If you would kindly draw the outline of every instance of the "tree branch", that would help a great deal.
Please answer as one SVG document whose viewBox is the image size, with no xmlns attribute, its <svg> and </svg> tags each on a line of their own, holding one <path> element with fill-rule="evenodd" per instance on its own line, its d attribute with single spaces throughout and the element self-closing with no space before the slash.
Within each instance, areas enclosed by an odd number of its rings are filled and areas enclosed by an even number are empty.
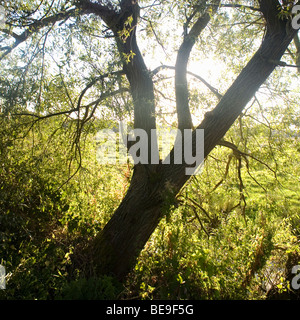
<svg viewBox="0 0 300 320">
<path fill-rule="evenodd" d="M 82 107 L 89 107 L 95 105 L 96 105 L 100 102 L 109 97 L 126 92 L 130 92 L 130 89 L 128 88 L 120 88 L 120 89 L 113 91 L 109 91 L 105 93 L 101 94 L 101 96 L 97 99 L 94 101 L 89 103 L 85 106 Z"/>
<path fill-rule="evenodd" d="M 90 89 L 93 85 L 99 81 L 100 81 L 110 76 L 115 75 L 120 75 L 124 74 L 124 71 L 122 70 L 121 70 L 113 72 L 104 74 L 94 79 L 89 83 L 87 85 L 82 91 L 78 99 L 77 105 L 77 109 L 79 110 L 81 105 L 81 102 L 84 96 L 88 89 Z M 90 103 L 89 105 L 91 105 Z"/>
<path fill-rule="evenodd" d="M 211 18 L 211 12 L 207 9 L 204 14 L 199 17 L 192 27 L 189 33 L 184 35 L 184 40 L 180 47 L 178 52 L 177 57 L 175 68 L 175 81 L 176 103 L 177 112 L 178 120 L 178 129 L 182 130 L 185 129 L 189 129 L 193 128 L 192 119 L 189 107 L 189 95 L 187 79 L 186 75 L 187 73 L 187 65 L 189 60 L 190 54 L 195 43 L 200 34 L 205 28 L 208 24 Z M 219 4 L 220 0 L 217 0 L 215 4 Z M 215 7 L 214 12 L 216 11 L 218 7 Z M 187 25 L 185 28 L 187 29 Z"/>
<path fill-rule="evenodd" d="M 76 9 L 70 9 L 70 10 L 63 12 L 58 13 L 54 15 L 36 21 L 27 27 L 25 31 L 24 31 L 19 35 L 14 32 L 11 31 L 6 29 L 0 29 L 0 31 L 7 34 L 12 36 L 15 40 L 15 42 L 9 47 L 7 49 L 0 57 L 0 61 L 2 59 L 11 52 L 22 43 L 28 39 L 33 33 L 37 32 L 43 28 L 54 24 L 59 21 L 69 19 L 70 17 L 74 17 L 81 12 Z"/>
<path fill-rule="evenodd" d="M 275 69 L 277 65 L 267 61 L 280 61 L 282 56 L 297 33 L 298 31 L 292 28 L 290 19 L 279 17 L 280 9 L 279 2 L 275 0 L 260 0 L 261 10 L 266 20 L 266 32 L 260 47 L 227 91 L 213 111 L 206 113 L 203 122 L 195 129 L 200 129 L 204 130 L 204 157 L 205 159 L 208 155 L 226 133 L 241 113 L 250 100 L 261 86 Z M 169 184 L 182 187 L 188 179 L 185 170 L 189 167 L 194 167 L 196 162 L 192 165 L 185 164 L 179 165 L 174 164 L 165 169 L 163 172 L 165 178 Z M 196 141 L 196 130 L 194 130 L 192 143 L 193 147 L 193 155 L 198 147 Z M 173 164 L 175 150 L 173 149 L 168 157 Z"/>
<path fill-rule="evenodd" d="M 77 0 L 76 5 L 77 7 L 87 14 L 93 13 L 93 14 L 97 15 L 110 27 L 115 24 L 120 16 L 115 10 L 110 2 L 109 2 L 105 5 L 102 4 L 102 0 L 96 1 L 98 2 L 93 2 L 89 0 Z"/>
<path fill-rule="evenodd" d="M 300 66 L 300 60 L 298 65 L 292 65 L 280 60 L 280 61 L 270 59 L 266 61 L 273 64 L 274 64 L 281 67 L 291 67 L 298 68 L 299 70 Z"/>
<path fill-rule="evenodd" d="M 35 122 L 49 118 L 58 116 L 63 115 L 69 115 L 72 113 L 77 112 L 82 108 L 88 108 L 92 106 L 94 106 L 94 108 L 91 114 L 93 115 L 97 106 L 99 105 L 99 103 L 103 101 L 109 97 L 125 92 L 127 92 L 130 90 L 127 88 L 121 88 L 119 89 L 114 91 L 110 91 L 102 93 L 99 98 L 92 102 L 84 106 L 79 105 L 78 103 L 77 106 L 78 107 L 67 110 L 48 114 L 40 116 L 40 115 L 34 113 L 24 112 L 17 113 L 13 113 L 12 116 L 27 116 L 31 117 L 36 118 Z M 91 116 L 89 116 L 90 120 Z"/>
<path fill-rule="evenodd" d="M 298 34 L 296 34 L 294 38 L 294 43 L 296 47 L 297 52 L 296 53 L 296 57 L 295 61 L 297 66 L 298 66 L 298 73 L 300 73 L 300 42 Z"/>
<path fill-rule="evenodd" d="M 255 6 L 250 6 L 238 4 L 222 4 L 218 5 L 212 4 L 209 6 L 218 6 L 228 8 L 239 8 L 244 9 L 242 8 L 253 10 L 251 11 L 255 11 L 260 12 L 261 11 L 260 8 L 254 7 Z"/>
<path fill-rule="evenodd" d="M 231 149 L 234 153 L 239 155 L 245 158 L 246 160 L 246 157 L 252 158 L 254 160 L 267 167 L 274 175 L 276 178 L 276 171 L 274 170 L 266 163 L 252 155 L 251 154 L 240 151 L 236 145 L 230 142 L 223 139 L 221 139 L 218 143 L 219 146 L 223 146 Z"/>
<path fill-rule="evenodd" d="M 222 94 L 219 93 L 218 90 L 208 83 L 205 79 L 198 75 L 192 72 L 188 71 L 187 70 L 187 74 L 188 74 L 194 77 L 199 80 L 215 95 L 218 99 L 219 100 L 223 97 Z M 161 65 L 152 71 L 151 73 L 153 76 L 157 74 L 161 69 L 168 69 L 175 70 L 176 68 L 172 66 L 165 65 Z"/>
<path fill-rule="evenodd" d="M 123 65 L 123 69 L 130 84 L 131 94 L 133 99 L 134 113 L 134 128 L 145 130 L 150 140 L 148 146 L 149 164 L 151 155 L 156 154 L 155 158 L 159 159 L 159 155 L 157 141 L 157 137 L 153 134 L 152 129 L 156 129 L 155 104 L 154 85 L 150 74 L 146 65 L 142 54 L 137 43 L 136 34 L 136 28 L 138 23 L 140 11 L 137 0 L 121 0 L 120 5 L 121 9 L 110 22 L 108 20 L 108 26 L 112 31 L 114 33 L 118 49 Z"/>
</svg>

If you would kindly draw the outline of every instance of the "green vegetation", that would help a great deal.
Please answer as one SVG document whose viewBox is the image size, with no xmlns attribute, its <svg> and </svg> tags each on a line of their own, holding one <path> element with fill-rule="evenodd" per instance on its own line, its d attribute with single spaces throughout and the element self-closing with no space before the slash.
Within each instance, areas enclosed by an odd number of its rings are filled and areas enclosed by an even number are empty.
<svg viewBox="0 0 300 320">
<path fill-rule="evenodd" d="M 246 65 L 276 23 L 289 19 L 293 1 L 280 2 L 267 0 L 257 1 L 147 1 L 108 1 L 70 0 L 6 2 L 0 1 L 6 11 L 6 22 L 0 29 L 0 264 L 6 268 L 6 290 L 0 290 L 0 300 L 147 299 L 300 299 L 300 291 L 291 287 L 292 267 L 300 264 L 300 176 L 299 65 L 299 36 L 295 34 L 282 58 L 288 66 L 279 64 L 259 89 L 244 104 L 234 120 L 227 111 L 228 130 L 222 140 L 217 139 L 200 173 L 190 178 L 175 196 L 162 176 L 167 172 L 146 165 L 140 173 L 132 163 L 109 165 L 99 163 L 97 134 L 101 129 L 116 128 L 121 120 L 149 129 L 153 122 L 164 127 L 177 129 L 180 116 L 190 113 L 194 125 L 212 120 L 212 126 L 207 128 L 212 137 L 218 130 L 218 115 L 206 115 L 224 100 L 223 111 L 235 104 L 256 80 Z M 99 274 L 95 254 L 95 240 L 115 214 L 128 191 L 133 191 L 128 202 L 137 194 L 141 197 L 138 214 L 143 215 L 143 193 L 134 176 L 142 177 L 149 212 L 149 202 L 155 202 L 153 212 L 162 212 L 158 226 L 147 221 L 139 229 L 154 230 L 128 275 L 121 280 L 113 273 Z M 181 43 L 193 47 L 191 54 L 182 49 L 182 59 L 189 60 L 188 71 L 174 66 Z M 243 69 L 254 78 L 232 88 L 232 97 L 222 98 Z M 262 64 L 261 79 L 273 63 L 256 56 L 254 66 Z M 135 206 L 130 204 L 122 217 L 128 215 L 129 224 L 134 222 Z M 176 108 L 177 96 L 188 109 L 180 112 Z M 124 230 L 132 241 L 136 240 L 129 230 Z M 154 193 L 160 200 L 156 202 L 151 197 Z M 180 82 L 174 85 L 174 73 Z M 155 108 L 155 118 L 150 112 Z"/>
<path fill-rule="evenodd" d="M 293 136 L 299 131 L 283 129 L 268 138 L 268 128 L 249 117 L 243 117 L 242 135 L 236 133 L 242 129 L 238 123 L 228 133 L 226 138 L 242 148 L 238 151 L 220 146 L 216 148 L 206 162 L 201 174 L 193 177 L 178 196 L 176 206 L 171 206 L 144 249 L 133 271 L 122 286 L 108 277 L 96 279 L 86 253 L 89 243 L 109 219 L 125 194 L 130 178 L 131 168 L 126 166 L 112 167 L 98 164 L 96 160 L 97 145 L 94 138 L 93 130 L 87 136 L 82 153 L 82 166 L 75 176 L 65 184 L 69 177 L 69 158 L 68 147 L 65 143 L 68 133 L 62 129 L 49 140 L 48 134 L 57 123 L 47 120 L 21 140 L 16 138 L 24 133 L 23 124 L 19 119 L 1 122 L 1 258 L 8 272 L 7 289 L 0 291 L 2 299 L 128 299 L 262 299 L 275 297 L 292 297 L 298 292 L 293 292 L 289 282 L 291 266 L 300 263 L 299 240 L 300 235 L 299 216 L 299 157 L 300 139 Z M 93 129 L 99 129 L 104 125 L 99 122 Z M 270 147 L 259 148 L 262 142 Z"/>
</svg>

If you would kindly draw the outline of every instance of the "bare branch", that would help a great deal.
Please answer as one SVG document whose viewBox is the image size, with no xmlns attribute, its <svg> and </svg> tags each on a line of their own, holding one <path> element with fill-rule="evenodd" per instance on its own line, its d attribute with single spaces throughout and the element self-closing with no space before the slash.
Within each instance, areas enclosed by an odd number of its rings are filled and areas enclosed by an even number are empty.
<svg viewBox="0 0 300 320">
<path fill-rule="evenodd" d="M 266 60 L 270 63 L 272 63 L 280 67 L 289 67 L 298 68 L 299 70 L 300 66 L 300 60 L 298 65 L 292 65 L 280 60 L 276 60 L 268 59 L 270 60 Z"/>
<path fill-rule="evenodd" d="M 94 79 L 88 84 L 87 85 L 83 90 L 80 95 L 77 104 L 77 110 L 79 110 L 81 105 L 81 102 L 84 96 L 88 89 L 90 89 L 95 83 L 104 79 L 110 76 L 115 75 L 120 75 L 124 74 L 124 71 L 122 70 L 121 70 L 113 72 L 104 74 Z M 91 104 L 89 105 L 94 105 L 92 104 Z"/>
<path fill-rule="evenodd" d="M 187 74 L 188 74 L 194 77 L 199 80 L 215 95 L 218 99 L 219 101 L 222 97 L 222 96 L 218 91 L 218 90 L 208 83 L 205 79 L 198 75 L 192 72 L 188 71 L 187 70 Z M 175 70 L 176 68 L 172 66 L 165 65 L 161 65 L 152 71 L 151 73 L 153 76 L 157 74 L 161 69 L 168 69 Z"/>
<path fill-rule="evenodd" d="M 243 152 L 238 149 L 237 146 L 230 142 L 225 140 L 221 139 L 218 144 L 218 145 L 226 147 L 232 149 L 235 154 L 242 156 L 246 159 L 246 157 L 252 158 L 254 160 L 265 166 L 274 174 L 274 175 L 276 179 L 276 171 L 272 169 L 269 165 L 256 157 L 248 153 Z"/>
<path fill-rule="evenodd" d="M 78 107 L 67 110 L 53 113 L 41 116 L 34 113 L 24 112 L 17 113 L 13 113 L 12 116 L 26 116 L 36 118 L 35 122 L 49 118 L 58 116 L 63 115 L 69 115 L 75 112 L 79 112 L 78 105 L 76 106 Z M 96 100 L 92 102 L 85 106 L 80 106 L 80 108 L 88 108 L 92 106 L 98 106 L 100 102 L 101 102 L 110 97 L 124 92 L 128 92 L 130 90 L 127 88 L 121 88 L 119 89 L 114 91 L 110 91 L 102 93 L 100 97 Z M 96 108 L 94 108 L 92 114 L 93 115 L 95 111 Z M 89 119 L 91 118 L 90 116 Z"/>
<path fill-rule="evenodd" d="M 232 155 L 231 153 L 228 157 L 228 160 L 226 165 L 225 172 L 222 178 L 213 188 L 209 193 L 210 193 L 214 192 L 223 182 L 225 178 L 226 179 L 227 176 L 229 171 L 230 164 L 232 160 Z"/>
<path fill-rule="evenodd" d="M 152 31 L 155 37 L 158 44 L 160 45 L 164 52 L 167 57 L 170 58 L 170 57 L 166 51 L 166 50 L 162 42 L 158 36 L 150 19 L 149 21 L 148 21 Z"/>
<path fill-rule="evenodd" d="M 194 212 L 195 216 L 197 219 L 202 229 L 206 234 L 208 237 L 208 239 L 210 235 L 209 233 L 204 226 L 199 216 L 195 207 L 193 206 L 191 206 Z M 202 206 L 201 209 L 203 209 Z"/>
<path fill-rule="evenodd" d="M 211 6 L 217 6 L 227 8 L 234 8 L 249 9 L 253 11 L 255 11 L 260 12 L 261 10 L 261 9 L 257 7 L 244 5 L 238 4 L 218 4 L 220 5 L 213 4 L 208 5 Z"/>
<path fill-rule="evenodd" d="M 101 95 L 99 98 L 92 102 L 91 102 L 85 106 L 82 107 L 89 107 L 95 105 L 96 105 L 100 102 L 109 97 L 126 92 L 128 92 L 131 90 L 128 88 L 120 88 L 120 89 L 113 91 L 109 91 L 102 94 Z"/>
<path fill-rule="evenodd" d="M 79 110 L 75 109 L 69 109 L 71 110 L 59 111 L 61 112 L 52 113 L 45 115 L 41 116 L 34 113 L 26 112 L 13 113 L 12 116 L 26 116 L 36 118 L 35 122 L 49 118 L 56 116 L 65 115 L 67 114 L 68 115 Z"/>
</svg>

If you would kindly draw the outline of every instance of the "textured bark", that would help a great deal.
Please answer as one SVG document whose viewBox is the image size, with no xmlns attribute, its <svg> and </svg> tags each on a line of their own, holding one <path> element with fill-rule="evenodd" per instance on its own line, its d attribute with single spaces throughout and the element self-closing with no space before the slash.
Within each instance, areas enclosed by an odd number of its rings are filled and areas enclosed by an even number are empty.
<svg viewBox="0 0 300 320">
<path fill-rule="evenodd" d="M 187 164 L 180 165 L 172 163 L 173 155 L 173 150 L 170 155 L 171 165 L 160 164 L 156 165 L 136 165 L 130 187 L 123 201 L 108 223 L 96 238 L 94 244 L 94 264 L 98 273 L 111 273 L 122 281 L 134 264 L 136 259 L 163 216 L 163 210 L 185 184 L 189 177 L 185 171 Z M 214 110 L 206 114 L 204 119 L 197 129 L 205 129 L 204 149 L 206 157 L 225 134 L 240 114 L 251 98 L 276 67 L 275 61 L 279 61 L 297 32 L 290 27 L 290 21 L 278 19 L 278 2 L 273 0 L 261 0 L 261 9 L 267 22 L 267 30 L 261 46 L 220 101 Z M 136 99 L 135 109 L 145 110 L 140 104 L 143 100 L 143 84 L 135 82 L 143 80 L 145 86 L 150 79 L 141 75 L 141 70 L 134 70 L 142 62 L 137 60 L 127 67 L 127 75 L 132 87 L 132 93 Z M 193 150 L 197 149 L 193 138 Z M 138 50 L 137 59 L 141 58 Z M 120 50 L 128 50 L 128 47 L 124 48 Z"/>
<path fill-rule="evenodd" d="M 136 258 L 155 229 L 161 217 L 161 212 L 163 201 L 162 193 L 163 187 L 160 183 L 160 179 L 156 180 L 155 174 L 149 172 L 145 166 L 138 165 L 134 172 L 130 187 L 125 197 L 109 222 L 95 240 L 95 250 L 93 256 L 94 263 L 96 266 L 97 273 L 101 273 L 112 274 L 122 279 L 134 264 Z"/>
<path fill-rule="evenodd" d="M 158 151 L 157 138 L 155 134 L 151 134 L 151 130 L 156 129 L 155 104 L 154 87 L 151 75 L 145 63 L 137 43 L 136 34 L 136 27 L 138 23 L 139 15 L 139 7 L 136 0 L 122 0 L 121 3 L 122 12 L 116 24 L 114 20 L 110 26 L 115 35 L 119 52 L 123 61 L 123 69 L 130 84 L 132 99 L 133 97 L 134 115 L 134 128 L 143 129 L 147 133 L 148 137 L 153 137 L 148 140 L 148 161 L 150 164 L 151 158 L 151 152 L 156 154 L 156 158 L 158 159 Z M 119 34 L 127 27 L 130 35 L 126 38 L 120 38 Z M 126 24 L 129 18 L 133 20 L 130 25 Z M 131 58 L 127 60 L 128 55 Z"/>
<path fill-rule="evenodd" d="M 112 273 L 122 280 L 134 264 L 136 258 L 157 226 L 163 214 L 163 207 L 168 199 L 175 196 L 189 178 L 185 173 L 186 165 L 177 165 L 171 164 L 155 166 L 155 170 L 148 171 L 146 166 L 137 166 L 135 170 L 130 188 L 122 203 L 109 222 L 95 240 L 95 261 L 99 272 Z M 287 35 L 285 26 L 272 33 L 267 33 L 261 47 L 241 73 L 213 111 L 206 114 L 205 118 L 198 128 L 205 130 L 205 144 L 204 148 L 206 157 L 235 121 L 251 98 L 275 68 L 275 64 L 267 61 L 280 59 L 294 36 L 292 29 Z"/>
<path fill-rule="evenodd" d="M 296 53 L 295 62 L 298 67 L 298 73 L 300 73 L 300 42 L 298 34 L 296 34 L 294 38 L 294 43 L 296 47 L 297 51 Z"/>
</svg>

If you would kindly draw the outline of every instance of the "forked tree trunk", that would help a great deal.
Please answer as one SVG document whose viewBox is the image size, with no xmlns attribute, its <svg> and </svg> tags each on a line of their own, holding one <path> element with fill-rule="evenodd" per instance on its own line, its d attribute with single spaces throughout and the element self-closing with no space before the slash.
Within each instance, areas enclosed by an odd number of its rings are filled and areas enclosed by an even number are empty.
<svg viewBox="0 0 300 320">
<path fill-rule="evenodd" d="M 172 197 L 173 199 L 189 178 L 185 173 L 186 165 L 174 165 L 171 160 L 171 165 L 136 165 L 129 190 L 122 202 L 102 231 L 98 235 L 94 242 L 93 260 L 98 274 L 112 274 L 122 281 L 134 264 L 136 259 L 163 216 L 163 208 Z M 273 17 L 268 20 L 267 32 L 261 46 L 213 111 L 206 114 L 205 118 L 198 128 L 205 130 L 204 147 L 206 157 L 225 134 L 240 114 L 249 101 L 275 68 L 297 31 L 289 27 L 287 20 L 278 20 L 277 15 L 277 8 L 271 4 L 272 0 L 264 1 L 265 7 L 261 8 L 265 16 Z"/>
</svg>

